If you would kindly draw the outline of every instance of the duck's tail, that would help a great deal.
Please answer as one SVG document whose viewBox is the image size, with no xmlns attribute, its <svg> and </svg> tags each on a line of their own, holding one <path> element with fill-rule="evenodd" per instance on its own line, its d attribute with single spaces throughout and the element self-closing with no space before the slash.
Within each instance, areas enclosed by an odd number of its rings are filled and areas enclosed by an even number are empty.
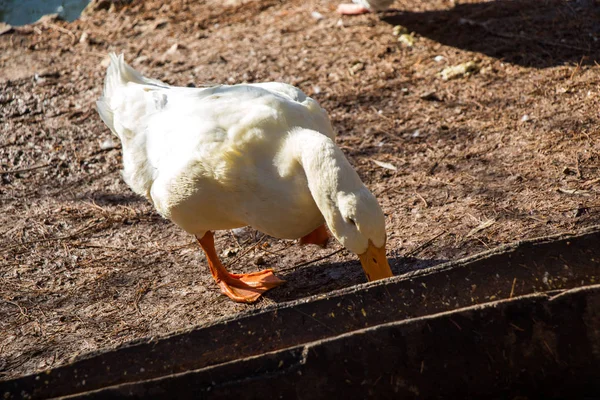
<svg viewBox="0 0 600 400">
<path fill-rule="evenodd" d="M 110 53 L 110 64 L 107 70 L 104 86 L 103 93 L 96 103 L 99 114 L 104 123 L 110 128 L 112 132 L 118 135 L 118 121 L 115 121 L 115 112 L 122 104 L 126 97 L 120 89 L 124 88 L 128 83 L 132 83 L 151 86 L 161 88 L 168 88 L 168 85 L 158 80 L 147 78 L 134 69 L 125 62 L 123 54 L 117 55 L 114 53 Z"/>
</svg>

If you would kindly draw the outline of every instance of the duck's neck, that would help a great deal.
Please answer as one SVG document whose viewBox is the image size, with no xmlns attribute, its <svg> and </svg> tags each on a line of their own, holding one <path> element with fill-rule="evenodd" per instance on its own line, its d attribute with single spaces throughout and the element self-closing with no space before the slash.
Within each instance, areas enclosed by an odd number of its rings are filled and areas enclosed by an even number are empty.
<svg viewBox="0 0 600 400">
<path fill-rule="evenodd" d="M 291 133 L 289 143 L 295 154 L 295 159 L 300 163 L 304 170 L 307 178 L 309 188 L 314 200 L 329 226 L 336 225 L 340 217 L 338 203 L 340 194 L 357 191 L 364 186 L 357 174 L 341 151 L 330 138 L 318 132 L 306 129 L 301 129 Z"/>
</svg>

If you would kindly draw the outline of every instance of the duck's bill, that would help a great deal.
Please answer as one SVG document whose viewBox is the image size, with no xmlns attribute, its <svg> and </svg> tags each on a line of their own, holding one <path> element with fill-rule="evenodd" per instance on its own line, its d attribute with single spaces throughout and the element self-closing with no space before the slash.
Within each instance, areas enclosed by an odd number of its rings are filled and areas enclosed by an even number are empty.
<svg viewBox="0 0 600 400">
<path fill-rule="evenodd" d="M 364 271 L 369 281 L 372 281 L 387 278 L 393 276 L 385 252 L 385 244 L 383 247 L 379 248 L 374 245 L 369 240 L 369 245 L 366 252 L 358 255 Z"/>
</svg>

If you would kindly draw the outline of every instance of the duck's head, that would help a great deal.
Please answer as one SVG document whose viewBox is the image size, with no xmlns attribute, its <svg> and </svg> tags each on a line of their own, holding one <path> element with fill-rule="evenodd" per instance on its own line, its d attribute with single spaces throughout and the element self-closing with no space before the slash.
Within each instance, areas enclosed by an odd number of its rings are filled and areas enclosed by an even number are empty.
<svg viewBox="0 0 600 400">
<path fill-rule="evenodd" d="M 331 232 L 344 247 L 358 255 L 365 273 L 370 281 L 391 277 L 392 273 L 385 254 L 386 236 L 384 215 L 376 199 L 363 183 L 344 155 L 331 138 L 318 132 L 305 129 L 293 131 L 289 138 L 291 151 L 304 169 L 311 193 Z"/>
<path fill-rule="evenodd" d="M 372 281 L 393 276 L 386 255 L 386 248 L 385 217 L 376 199 L 368 189 L 362 185 L 359 190 L 348 192 L 341 191 L 337 193 L 335 212 L 330 215 L 328 225 L 333 234 L 344 247 L 353 252 L 358 256 L 368 280 Z"/>
</svg>

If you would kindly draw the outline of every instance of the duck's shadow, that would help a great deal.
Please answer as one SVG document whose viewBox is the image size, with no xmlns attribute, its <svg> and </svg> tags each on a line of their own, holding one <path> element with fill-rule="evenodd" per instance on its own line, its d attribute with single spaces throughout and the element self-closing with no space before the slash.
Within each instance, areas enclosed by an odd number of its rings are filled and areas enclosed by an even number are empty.
<svg viewBox="0 0 600 400">
<path fill-rule="evenodd" d="M 325 293 L 332 291 L 367 282 L 365 275 L 358 261 L 329 263 L 325 262 L 315 265 L 311 265 L 288 271 L 276 272 L 279 277 L 286 280 L 285 284 L 266 293 L 264 297 L 277 303 Z M 388 258 L 393 274 L 397 275 L 438 265 L 447 261 L 443 259 L 429 259 L 407 258 L 399 256 Z"/>
<path fill-rule="evenodd" d="M 115 206 L 119 205 L 126 206 L 142 204 L 146 204 L 147 200 L 133 193 L 117 193 L 99 192 L 95 192 L 90 195 L 85 196 L 80 198 L 80 200 L 91 200 L 96 204 L 100 206 Z"/>
<path fill-rule="evenodd" d="M 469 4 L 458 4 L 451 9 L 422 12 L 409 12 L 405 10 L 391 10 L 383 13 L 382 20 L 392 25 L 403 25 L 410 31 L 444 44 L 458 48 L 481 53 L 511 63 L 530 67 L 543 68 L 570 63 L 592 64 L 600 59 L 600 3 L 593 0 L 577 0 L 573 1 L 555 0 L 542 1 L 538 0 L 498 0 L 489 2 Z"/>
</svg>

